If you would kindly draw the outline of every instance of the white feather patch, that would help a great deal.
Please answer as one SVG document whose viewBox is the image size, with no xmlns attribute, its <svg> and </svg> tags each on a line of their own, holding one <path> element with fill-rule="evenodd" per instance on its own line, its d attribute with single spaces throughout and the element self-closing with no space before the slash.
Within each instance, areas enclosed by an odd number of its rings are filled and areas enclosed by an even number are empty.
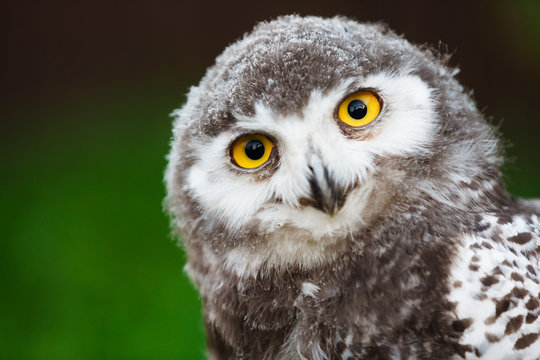
<svg viewBox="0 0 540 360">
<path fill-rule="evenodd" d="M 451 284 L 460 284 L 452 289 L 449 299 L 457 304 L 455 312 L 459 319 L 472 319 L 473 323 L 467 328 L 460 342 L 478 349 L 481 356 L 469 353 L 466 359 L 527 359 L 532 360 L 540 358 L 540 341 L 535 341 L 532 345 L 522 349 L 515 349 L 516 341 L 526 334 L 534 333 L 540 331 L 540 317 L 528 324 L 525 319 L 528 313 L 526 304 L 529 300 L 540 297 L 540 285 L 532 279 L 527 267 L 531 265 L 540 270 L 538 258 L 528 258 L 519 251 L 527 249 L 516 249 L 513 243 L 505 240 L 523 231 L 540 231 L 540 227 L 535 229 L 524 224 L 521 218 L 515 217 L 513 222 L 506 225 L 499 225 L 495 216 L 485 216 L 485 223 L 491 225 L 485 237 L 467 235 L 463 239 L 462 246 L 452 268 Z M 524 288 L 529 293 L 521 298 L 511 294 L 515 288 Z M 497 314 L 497 303 L 508 299 L 508 309 Z M 512 318 L 516 322 L 521 316 L 521 323 L 518 330 L 513 331 L 509 323 Z M 486 286 L 486 276 L 494 275 L 496 283 Z M 491 235 L 495 232 L 503 236 L 502 242 L 492 240 Z M 530 242 L 540 244 L 540 238 L 537 233 Z M 535 309 L 537 314 L 540 309 Z"/>
</svg>

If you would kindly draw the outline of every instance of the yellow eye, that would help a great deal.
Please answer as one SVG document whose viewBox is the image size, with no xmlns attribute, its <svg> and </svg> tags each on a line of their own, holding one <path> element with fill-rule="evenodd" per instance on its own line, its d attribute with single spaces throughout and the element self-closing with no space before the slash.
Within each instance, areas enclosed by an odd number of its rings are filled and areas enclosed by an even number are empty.
<svg viewBox="0 0 540 360">
<path fill-rule="evenodd" d="M 274 145 L 270 139 L 263 135 L 256 134 L 240 137 L 232 146 L 232 157 L 235 163 L 242 168 L 251 169 L 258 167 L 267 162 L 271 154 L 272 149 Z"/>
<path fill-rule="evenodd" d="M 366 125 L 373 121 L 377 117 L 380 112 L 381 106 L 377 97 L 372 92 L 366 91 L 361 91 L 353 94 L 348 97 L 339 105 L 338 116 L 341 121 L 352 127 L 358 127 Z"/>
</svg>

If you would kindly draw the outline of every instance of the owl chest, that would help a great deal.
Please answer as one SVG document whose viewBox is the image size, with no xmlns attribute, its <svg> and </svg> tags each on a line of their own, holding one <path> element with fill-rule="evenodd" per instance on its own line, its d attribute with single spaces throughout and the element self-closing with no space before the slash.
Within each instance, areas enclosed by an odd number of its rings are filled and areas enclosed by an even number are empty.
<svg viewBox="0 0 540 360">
<path fill-rule="evenodd" d="M 238 359 L 296 359 L 300 356 L 305 359 L 360 359 L 391 358 L 391 354 L 409 355 L 422 353 L 428 355 L 435 351 L 448 354 L 450 343 L 441 339 L 438 333 L 424 330 L 436 328 L 447 328 L 446 318 L 439 315 L 448 307 L 442 296 L 444 287 L 442 269 L 438 266 L 442 261 L 425 263 L 411 261 L 405 248 L 402 252 L 389 254 L 387 258 L 371 256 L 345 258 L 334 266 L 309 272 L 295 271 L 266 273 L 262 276 L 241 278 L 224 271 L 212 271 L 200 277 L 209 334 L 215 333 L 228 346 Z M 395 247 L 391 251 L 398 252 L 401 248 Z M 417 343 L 421 348 L 415 349 Z"/>
<path fill-rule="evenodd" d="M 377 308 L 360 287 L 354 292 L 350 288 L 344 289 L 336 285 L 319 286 L 312 282 L 305 281 L 300 283 L 295 291 L 270 292 L 264 289 L 250 294 L 243 292 L 239 293 L 239 299 L 244 299 L 247 303 L 238 309 L 238 327 L 234 330 L 227 330 L 228 335 L 236 333 L 239 337 L 231 342 L 243 345 L 243 349 L 238 349 L 238 353 L 251 354 L 245 358 L 292 359 L 367 359 L 387 353 L 393 334 L 384 329 L 401 327 L 406 313 L 404 308 L 390 302 L 393 300 L 373 299 L 381 305 Z"/>
<path fill-rule="evenodd" d="M 284 359 L 288 360 L 305 359 L 311 359 L 315 360 L 333 358 L 340 359 L 347 354 L 347 341 L 352 342 L 353 321 L 359 322 L 360 314 L 349 314 L 349 309 L 353 307 L 350 303 L 345 307 L 345 300 L 341 296 L 339 287 L 334 286 L 323 290 L 315 284 L 303 282 L 298 290 L 291 293 L 281 292 L 270 294 L 266 291 L 246 297 L 242 293 L 239 298 L 246 299 L 251 298 L 249 305 L 242 308 L 238 315 L 238 327 L 236 331 L 238 338 L 233 343 L 244 344 L 244 348 L 236 351 L 247 359 Z"/>
</svg>

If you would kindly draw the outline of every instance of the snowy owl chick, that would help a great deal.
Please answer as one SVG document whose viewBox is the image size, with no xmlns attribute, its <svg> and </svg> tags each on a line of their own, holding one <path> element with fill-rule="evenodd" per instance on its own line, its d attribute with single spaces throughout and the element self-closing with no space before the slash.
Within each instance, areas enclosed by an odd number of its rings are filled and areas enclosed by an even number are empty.
<svg viewBox="0 0 540 360">
<path fill-rule="evenodd" d="M 505 190 L 499 169 L 502 160 L 496 135 L 467 92 L 454 77 L 457 71 L 447 66 L 445 57 L 423 47 L 414 46 L 381 24 L 362 24 L 341 17 L 331 18 L 288 16 L 257 25 L 253 31 L 225 49 L 197 86 L 190 90 L 186 104 L 175 113 L 174 132 L 166 175 L 168 207 L 174 229 L 182 234 L 188 258 L 187 271 L 202 295 L 209 357 L 215 359 L 527 359 L 540 359 L 540 203 L 515 199 Z"/>
</svg>

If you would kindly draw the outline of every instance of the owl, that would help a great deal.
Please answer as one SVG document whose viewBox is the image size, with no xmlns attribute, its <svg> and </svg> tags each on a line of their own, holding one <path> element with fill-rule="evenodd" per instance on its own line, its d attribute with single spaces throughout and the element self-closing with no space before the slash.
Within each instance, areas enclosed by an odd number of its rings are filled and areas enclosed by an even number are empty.
<svg viewBox="0 0 540 360">
<path fill-rule="evenodd" d="M 258 24 L 252 32 L 226 48 L 197 85 L 190 90 L 185 105 L 174 113 L 173 136 L 165 178 L 168 193 L 165 201 L 174 231 L 181 236 L 188 258 L 186 270 L 200 293 L 204 309 L 209 359 L 299 360 L 396 359 L 540 359 L 540 201 L 515 199 L 505 190 L 499 168 L 503 161 L 498 137 L 463 86 L 456 79 L 457 69 L 447 66 L 448 57 L 426 46 L 415 46 L 382 24 L 364 24 L 342 17 L 329 18 L 286 16 Z"/>
</svg>

